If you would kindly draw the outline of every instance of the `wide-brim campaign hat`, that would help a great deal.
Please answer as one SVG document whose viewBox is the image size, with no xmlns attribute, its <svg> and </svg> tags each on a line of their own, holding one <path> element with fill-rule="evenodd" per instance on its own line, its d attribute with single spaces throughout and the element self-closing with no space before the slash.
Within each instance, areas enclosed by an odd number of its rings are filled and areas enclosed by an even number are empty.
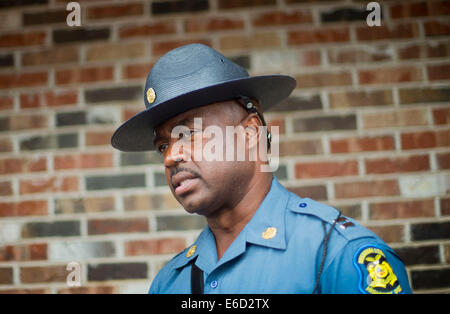
<svg viewBox="0 0 450 314">
<path fill-rule="evenodd" d="M 144 95 L 145 109 L 123 123 L 114 133 L 111 139 L 111 143 L 113 147 L 122 151 L 139 151 L 154 150 L 155 127 L 175 116 L 197 107 L 238 98 L 244 96 L 258 101 L 263 111 L 288 97 L 296 85 L 295 79 L 285 75 L 276 75 L 250 76 L 246 70 L 210 47 L 200 44 L 189 44 L 170 51 L 160 58 L 151 69 L 146 81 Z"/>
</svg>

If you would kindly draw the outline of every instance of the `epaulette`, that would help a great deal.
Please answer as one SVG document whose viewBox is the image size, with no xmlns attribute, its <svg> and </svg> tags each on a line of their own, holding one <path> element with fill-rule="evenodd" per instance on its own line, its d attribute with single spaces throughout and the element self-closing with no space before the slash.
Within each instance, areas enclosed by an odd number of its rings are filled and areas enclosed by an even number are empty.
<svg viewBox="0 0 450 314">
<path fill-rule="evenodd" d="M 313 200 L 309 198 L 301 198 L 292 193 L 287 206 L 291 211 L 315 217 L 331 225 L 334 225 L 336 230 L 345 238 L 349 241 L 364 237 L 372 237 L 379 238 L 373 232 L 362 226 L 354 219 L 340 215 L 340 211 L 333 207 Z"/>
</svg>

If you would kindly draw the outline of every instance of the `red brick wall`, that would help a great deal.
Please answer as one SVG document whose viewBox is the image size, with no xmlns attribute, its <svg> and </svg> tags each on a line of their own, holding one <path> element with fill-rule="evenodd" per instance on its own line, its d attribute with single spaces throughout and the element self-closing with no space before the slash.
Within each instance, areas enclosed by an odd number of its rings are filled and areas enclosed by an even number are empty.
<svg viewBox="0 0 450 314">
<path fill-rule="evenodd" d="M 365 21 L 367 1 L 309 1 L 303 0 L 81 1 L 81 27 L 67 27 L 65 0 L 0 1 L 0 292 L 146 292 L 152 279 L 164 263 L 194 240 L 204 225 L 202 217 L 186 215 L 166 188 L 160 159 L 152 153 L 122 153 L 112 149 L 109 143 L 111 134 L 121 122 L 143 109 L 143 84 L 149 69 L 163 53 L 182 44 L 200 42 L 213 46 L 246 67 L 252 74 L 285 73 L 297 78 L 298 86 L 291 98 L 267 113 L 267 119 L 281 128 L 279 178 L 293 192 L 331 204 L 375 231 L 395 248 L 405 261 L 414 292 L 450 292 L 450 90 L 448 86 L 450 78 L 450 0 L 381 1 L 382 27 L 368 27 Z M 81 264 L 81 288 L 69 288 L 65 282 L 68 272 L 65 267 L 72 260 Z"/>
</svg>

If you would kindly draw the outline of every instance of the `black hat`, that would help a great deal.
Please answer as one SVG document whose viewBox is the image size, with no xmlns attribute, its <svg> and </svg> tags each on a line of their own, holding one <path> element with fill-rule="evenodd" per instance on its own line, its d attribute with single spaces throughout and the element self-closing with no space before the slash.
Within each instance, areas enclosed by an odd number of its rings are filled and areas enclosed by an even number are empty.
<svg viewBox="0 0 450 314">
<path fill-rule="evenodd" d="M 210 47 L 200 44 L 191 44 L 174 49 L 161 57 L 151 70 L 147 78 L 145 87 L 144 98 L 146 109 L 126 121 L 116 130 L 111 139 L 112 146 L 122 151 L 137 151 L 154 150 L 154 128 L 170 118 L 194 108 L 214 103 L 238 98 L 244 96 L 258 100 L 264 111 L 273 105 L 288 97 L 296 85 L 295 79 L 289 76 L 281 75 L 269 75 L 250 77 L 247 71 Z"/>
</svg>

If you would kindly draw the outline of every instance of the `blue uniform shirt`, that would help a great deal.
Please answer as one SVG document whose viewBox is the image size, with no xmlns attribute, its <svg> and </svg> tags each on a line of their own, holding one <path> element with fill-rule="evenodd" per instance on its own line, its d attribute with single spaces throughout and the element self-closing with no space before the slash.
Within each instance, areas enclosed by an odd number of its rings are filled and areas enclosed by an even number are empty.
<svg viewBox="0 0 450 314">
<path fill-rule="evenodd" d="M 252 218 L 220 259 L 218 261 L 214 235 L 208 227 L 203 230 L 194 244 L 173 258 L 157 275 L 151 285 L 149 293 L 191 293 L 191 266 L 193 261 L 204 272 L 204 293 L 312 293 L 322 259 L 325 235 L 324 225 L 327 233 L 339 213 L 336 209 L 307 198 L 301 198 L 287 190 L 274 178 L 269 192 Z M 411 293 L 407 275 L 403 264 L 397 254 L 375 234 L 351 219 L 342 216 L 335 225 L 328 242 L 328 248 L 318 288 L 318 293 Z"/>
</svg>

